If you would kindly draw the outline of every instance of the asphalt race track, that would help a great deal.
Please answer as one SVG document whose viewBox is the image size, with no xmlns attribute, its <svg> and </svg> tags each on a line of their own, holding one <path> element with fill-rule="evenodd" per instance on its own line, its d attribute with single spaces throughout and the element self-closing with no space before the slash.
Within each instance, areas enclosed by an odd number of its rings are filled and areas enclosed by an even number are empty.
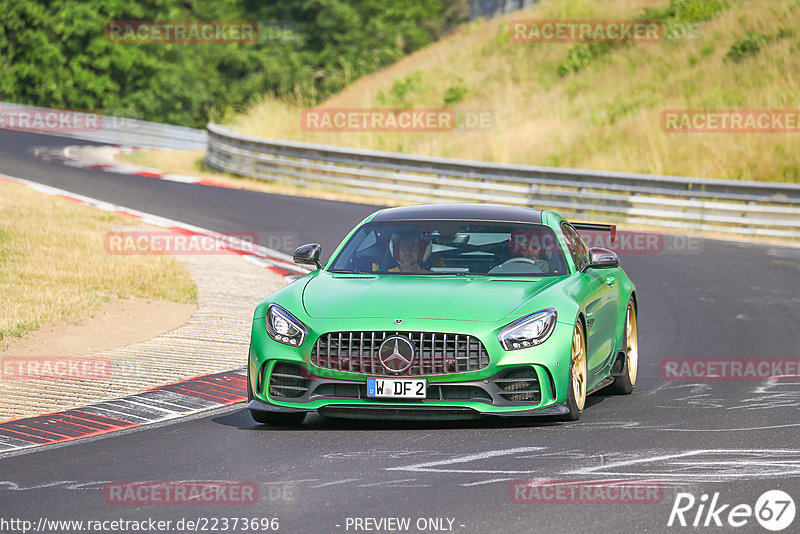
<svg viewBox="0 0 800 534">
<path fill-rule="evenodd" d="M 31 520 L 124 520 L 223 518 L 279 518 L 278 533 L 380 532 L 639 532 L 698 531 L 690 527 L 666 527 L 678 493 L 718 495 L 718 503 L 731 505 L 719 517 L 725 523 L 729 509 L 738 504 L 754 505 L 764 491 L 781 489 L 800 502 L 800 384 L 796 381 L 678 381 L 661 379 L 660 362 L 667 358 L 800 358 L 800 249 L 665 237 L 662 252 L 645 254 L 622 254 L 622 265 L 638 286 L 640 309 L 640 368 L 636 392 L 630 397 L 591 396 L 580 422 L 568 424 L 534 420 L 416 423 L 358 422 L 309 418 L 300 429 L 288 430 L 256 424 L 240 404 L 181 421 L 0 457 L 0 516 Z M 297 244 L 319 241 L 326 257 L 347 231 L 376 207 L 179 183 L 67 167 L 33 158 L 34 147 L 76 144 L 72 140 L 0 130 L 0 172 L 219 231 L 296 235 Z M 178 481 L 182 480 L 252 482 L 258 486 L 258 502 L 239 505 L 121 505 L 107 502 L 105 484 L 115 481 Z M 656 503 L 515 503 L 509 496 L 512 481 L 536 479 L 563 481 L 625 480 L 656 483 L 664 489 Z M 373 523 L 356 523 L 355 518 L 410 518 L 409 530 L 373 529 Z M 709 531 L 766 532 L 752 516 L 742 528 L 710 527 Z M 686 521 L 694 521 L 698 506 L 686 512 Z M 799 517 L 786 532 L 798 532 Z"/>
</svg>

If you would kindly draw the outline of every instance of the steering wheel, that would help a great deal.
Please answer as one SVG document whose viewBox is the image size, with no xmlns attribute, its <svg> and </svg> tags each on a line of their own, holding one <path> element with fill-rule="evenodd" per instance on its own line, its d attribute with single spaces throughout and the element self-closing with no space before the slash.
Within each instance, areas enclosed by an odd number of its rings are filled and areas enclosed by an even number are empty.
<svg viewBox="0 0 800 534">
<path fill-rule="evenodd" d="M 524 265 L 533 267 L 536 269 L 533 273 L 545 273 L 550 271 L 550 265 L 548 261 L 540 259 L 534 259 L 522 257 L 514 257 L 507 260 L 503 263 L 491 269 L 489 272 L 493 274 L 498 273 L 515 273 L 520 272 L 514 269 L 514 267 L 521 267 Z M 526 270 L 524 267 L 523 272 Z"/>
</svg>

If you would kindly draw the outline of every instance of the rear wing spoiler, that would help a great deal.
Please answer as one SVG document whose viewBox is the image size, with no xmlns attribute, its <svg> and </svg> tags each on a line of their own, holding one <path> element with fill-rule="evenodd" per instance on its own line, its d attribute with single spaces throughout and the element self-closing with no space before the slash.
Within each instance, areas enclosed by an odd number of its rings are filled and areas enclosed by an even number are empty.
<svg viewBox="0 0 800 534">
<path fill-rule="evenodd" d="M 584 230 L 597 231 L 610 232 L 611 236 L 611 243 L 615 242 L 616 238 L 616 225 L 601 224 L 593 223 L 569 223 L 577 230 Z"/>
</svg>

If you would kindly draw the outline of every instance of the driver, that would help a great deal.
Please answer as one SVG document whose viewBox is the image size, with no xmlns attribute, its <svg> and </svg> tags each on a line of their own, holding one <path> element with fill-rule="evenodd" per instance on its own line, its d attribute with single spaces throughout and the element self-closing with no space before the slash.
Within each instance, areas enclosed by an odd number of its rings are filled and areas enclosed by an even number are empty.
<svg viewBox="0 0 800 534">
<path fill-rule="evenodd" d="M 428 272 L 430 267 L 431 244 L 422 239 L 418 234 L 400 234 L 396 233 L 392 235 L 389 244 L 389 250 L 390 254 L 389 265 L 384 266 L 383 271 L 390 272 L 409 272 L 411 273 Z M 373 271 L 379 271 L 379 266 L 373 262 Z"/>
<path fill-rule="evenodd" d="M 552 237 L 543 233 L 527 230 L 516 230 L 511 232 L 509 240 L 509 247 L 514 256 L 528 259 L 533 263 L 544 273 L 551 271 L 551 255 L 556 243 L 551 243 Z"/>
</svg>

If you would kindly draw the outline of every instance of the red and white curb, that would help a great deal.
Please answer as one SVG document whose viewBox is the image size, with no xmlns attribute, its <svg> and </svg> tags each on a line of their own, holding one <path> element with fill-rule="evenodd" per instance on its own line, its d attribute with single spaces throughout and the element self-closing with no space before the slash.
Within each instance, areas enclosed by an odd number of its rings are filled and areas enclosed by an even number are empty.
<svg viewBox="0 0 800 534">
<path fill-rule="evenodd" d="M 129 396 L 96 403 L 56 413 L 31 417 L 0 423 L 0 454 L 43 445 L 47 445 L 106 434 L 116 431 L 174 419 L 233 404 L 246 400 L 246 371 L 238 369 L 199 377 L 173 384 L 157 387 L 147 391 Z"/>
<path fill-rule="evenodd" d="M 236 369 L 220 373 L 191 379 L 128 396 L 55 413 L 20 419 L 0 423 L 0 454 L 17 450 L 105 434 L 115 431 L 178 418 L 246 400 L 246 378 L 244 370 Z M 185 223 L 143 212 L 1 173 L 0 180 L 15 183 L 37 191 L 95 207 L 102 210 L 127 215 L 151 225 L 168 229 L 176 233 L 203 236 L 225 244 L 224 248 L 257 265 L 261 266 L 286 278 L 293 279 L 310 272 L 293 263 L 289 255 L 244 240 Z"/>
<path fill-rule="evenodd" d="M 146 149 L 108 145 L 101 146 L 79 145 L 74 145 L 61 148 L 39 148 L 34 151 L 35 157 L 44 160 L 78 168 L 99 170 L 121 174 L 125 174 L 176 182 L 235 189 L 239 188 L 224 183 L 192 176 L 169 173 L 165 173 L 158 169 L 144 167 L 115 161 L 117 155 Z"/>
</svg>

